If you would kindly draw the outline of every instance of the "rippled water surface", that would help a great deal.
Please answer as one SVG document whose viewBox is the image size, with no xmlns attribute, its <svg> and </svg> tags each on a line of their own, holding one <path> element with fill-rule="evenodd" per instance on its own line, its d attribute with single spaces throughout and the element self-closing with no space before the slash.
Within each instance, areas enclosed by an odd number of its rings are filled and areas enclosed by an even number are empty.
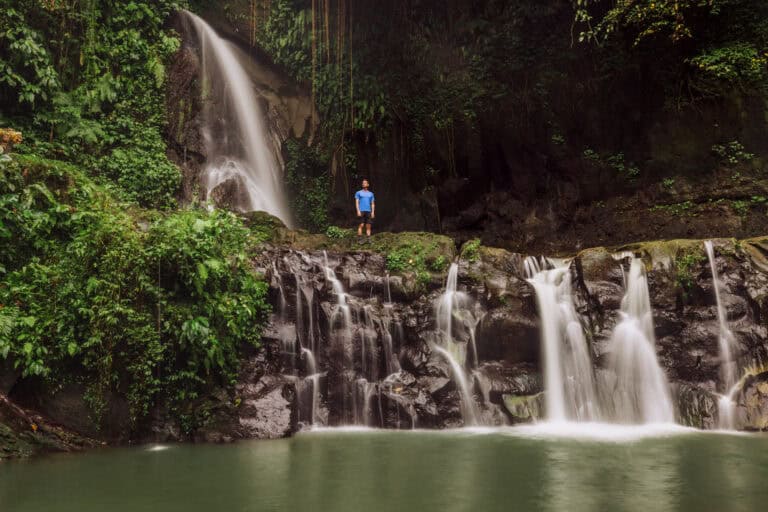
<svg viewBox="0 0 768 512">
<path fill-rule="evenodd" d="M 336 430 L 307 433 L 287 440 L 243 442 L 231 445 L 173 445 L 101 450 L 82 454 L 55 455 L 32 460 L 0 463 L 0 508 L 3 512 L 40 511 L 131 511 L 325 511 L 517 511 L 540 510 L 565 511 L 768 511 L 768 436 L 700 433 L 668 428 L 649 429 L 613 428 L 597 425 L 583 425 L 578 428 L 572 426 L 441 432 L 395 432 Z"/>
</svg>

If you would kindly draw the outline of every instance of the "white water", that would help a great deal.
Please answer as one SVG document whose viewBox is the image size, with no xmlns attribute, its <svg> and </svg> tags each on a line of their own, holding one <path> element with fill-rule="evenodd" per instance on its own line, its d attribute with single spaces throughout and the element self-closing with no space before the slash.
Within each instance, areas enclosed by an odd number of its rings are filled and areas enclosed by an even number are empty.
<svg viewBox="0 0 768 512">
<path fill-rule="evenodd" d="M 309 285 L 301 288 L 303 294 L 307 305 L 308 318 L 307 337 L 306 343 L 311 352 L 317 352 L 317 349 L 315 335 L 316 328 L 314 316 L 314 290 Z"/>
<path fill-rule="evenodd" d="M 400 371 L 400 365 L 395 353 L 393 341 L 393 329 L 396 332 L 402 328 L 399 322 L 393 316 L 392 308 L 391 304 L 386 304 L 383 311 L 384 315 L 381 324 L 381 328 L 383 336 L 383 344 L 387 373 L 388 376 Z"/>
<path fill-rule="evenodd" d="M 432 348 L 442 355 L 450 364 L 453 376 L 459 390 L 461 398 L 462 415 L 465 425 L 477 425 L 477 420 L 474 401 L 470 392 L 466 376 L 463 369 L 455 358 L 445 349 L 436 345 Z"/>
<path fill-rule="evenodd" d="M 287 306 L 287 301 L 285 295 L 282 279 L 280 272 L 278 271 L 276 263 L 273 260 L 272 265 L 273 275 L 274 275 L 278 286 L 279 294 L 279 312 L 281 320 L 285 319 L 286 310 Z"/>
<path fill-rule="evenodd" d="M 718 340 L 719 344 L 721 389 L 722 393 L 718 401 L 718 426 L 722 429 L 735 429 L 735 407 L 734 396 L 738 389 L 736 378 L 736 363 L 733 356 L 733 346 L 735 342 L 734 336 L 728 325 L 726 311 L 721 299 L 720 288 L 721 284 L 717 273 L 714 249 L 712 241 L 706 241 L 704 243 L 710 266 L 715 294 L 719 326 L 719 335 Z"/>
<path fill-rule="evenodd" d="M 440 340 L 440 346 L 434 344 L 433 348 L 447 360 L 451 368 L 452 376 L 460 394 L 462 414 L 465 425 L 477 425 L 477 417 L 474 400 L 470 391 L 463 365 L 466 361 L 466 344 L 454 341 L 453 332 L 453 317 L 470 314 L 466 309 L 467 299 L 465 294 L 457 290 L 458 278 L 458 267 L 457 263 L 452 263 L 447 277 L 445 289 L 438 300 L 436 311 L 436 322 Z"/>
<path fill-rule="evenodd" d="M 436 318 L 437 328 L 440 335 L 443 346 L 449 350 L 456 356 L 454 345 L 453 328 L 453 319 L 455 312 L 464 306 L 466 302 L 466 294 L 457 290 L 458 274 L 458 265 L 454 263 L 450 267 L 446 282 L 445 289 L 438 301 L 436 312 Z M 462 358 L 461 362 L 463 365 L 464 361 Z"/>
<path fill-rule="evenodd" d="M 194 29 L 200 44 L 205 118 L 204 137 L 207 156 L 204 181 L 208 196 L 218 185 L 233 179 L 237 185 L 236 207 L 244 211 L 262 210 L 278 217 L 289 225 L 291 220 L 283 192 L 282 173 L 274 152 L 276 148 L 270 142 L 265 117 L 252 84 L 241 62 L 243 57 L 236 46 L 222 38 L 202 19 L 186 10 L 181 12 Z"/>
<path fill-rule="evenodd" d="M 527 256 L 523 262 L 523 275 L 528 279 L 532 278 L 537 274 L 541 272 L 550 268 L 549 262 L 546 258 L 542 257 L 539 258 L 531 256 Z"/>
<path fill-rule="evenodd" d="M 656 358 L 651 305 L 642 261 L 633 259 L 626 280 L 626 292 L 622 301 L 621 318 L 612 335 L 609 362 L 610 375 L 604 383 L 610 387 L 602 394 L 606 399 L 602 402 L 593 369 L 591 350 L 574 304 L 571 286 L 572 278 L 567 262 L 544 262 L 530 256 L 524 261 L 523 270 L 535 290 L 540 317 L 545 387 L 545 414 L 548 425 L 561 425 L 553 428 L 560 429 L 574 421 L 581 423 L 609 420 L 624 424 L 674 423 L 674 413 L 668 382 Z M 542 270 L 554 264 L 554 269 Z"/>
<path fill-rule="evenodd" d="M 316 361 L 314 355 L 312 351 L 306 348 L 301 349 L 302 354 L 305 358 L 306 364 L 306 370 L 308 375 L 313 375 L 317 373 L 317 366 Z"/>
<path fill-rule="evenodd" d="M 625 296 L 622 301 L 621 311 L 622 319 L 613 332 L 611 343 L 610 367 L 615 375 L 616 380 L 612 395 L 615 419 L 620 423 L 674 423 L 674 413 L 668 381 L 658 362 L 655 349 L 655 339 L 651 307 L 644 266 L 641 259 L 633 259 L 630 265 Z"/>
<path fill-rule="evenodd" d="M 306 348 L 301 349 L 302 354 L 305 358 L 306 366 L 306 371 L 308 375 L 305 379 L 309 380 L 312 387 L 311 402 L 311 423 L 314 425 L 318 424 L 318 408 L 320 399 L 319 386 L 319 381 L 320 375 L 318 372 L 316 360 L 312 351 Z"/>
<path fill-rule="evenodd" d="M 363 323 L 361 331 L 361 349 L 362 357 L 361 366 L 363 375 L 372 382 L 379 380 L 378 369 L 377 344 L 378 336 L 374 323 L 370 304 L 362 307 L 362 313 Z"/>
<path fill-rule="evenodd" d="M 328 260 L 327 254 L 324 250 L 324 271 L 326 280 L 331 284 L 333 291 L 337 298 L 337 308 L 334 314 L 334 319 L 339 314 L 341 314 L 343 322 L 342 328 L 344 336 L 351 338 L 352 321 L 351 310 L 347 302 L 347 295 L 341 282 L 338 280 L 334 271 L 330 266 Z"/>
<path fill-rule="evenodd" d="M 573 300 L 571 288 L 571 274 L 567 264 L 551 270 L 540 270 L 541 266 L 535 258 L 525 258 L 525 270 L 527 274 L 535 273 L 529 280 L 535 289 L 541 322 L 541 334 L 544 356 L 544 372 L 546 395 L 545 405 L 546 411 L 546 420 L 554 422 L 562 422 L 568 420 L 593 421 L 599 418 L 600 414 L 590 352 Z"/>
<path fill-rule="evenodd" d="M 484 314 L 480 310 L 479 305 L 476 305 L 476 311 L 475 315 L 466 315 L 469 317 L 464 320 L 469 332 L 473 356 L 473 366 L 476 368 L 479 364 L 479 358 L 476 337 L 477 327 L 482 319 Z"/>
</svg>

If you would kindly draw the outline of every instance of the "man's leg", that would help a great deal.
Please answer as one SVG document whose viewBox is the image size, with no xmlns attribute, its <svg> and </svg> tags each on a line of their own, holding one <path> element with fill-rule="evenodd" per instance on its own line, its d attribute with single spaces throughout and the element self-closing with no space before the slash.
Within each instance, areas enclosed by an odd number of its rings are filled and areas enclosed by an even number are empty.
<svg viewBox="0 0 768 512">
<path fill-rule="evenodd" d="M 358 237 L 361 237 L 363 233 L 363 228 L 364 224 L 362 223 L 360 223 L 358 229 Z"/>
<path fill-rule="evenodd" d="M 371 230 L 372 226 L 369 222 L 367 225 L 366 223 L 366 232 L 368 237 L 372 236 L 371 235 Z"/>
</svg>

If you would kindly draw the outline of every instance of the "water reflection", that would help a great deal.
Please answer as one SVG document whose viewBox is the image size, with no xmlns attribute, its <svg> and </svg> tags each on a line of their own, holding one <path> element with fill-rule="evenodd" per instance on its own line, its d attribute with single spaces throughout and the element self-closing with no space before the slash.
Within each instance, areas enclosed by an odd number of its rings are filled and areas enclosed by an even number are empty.
<svg viewBox="0 0 768 512">
<path fill-rule="evenodd" d="M 546 446 L 548 476 L 546 483 L 545 509 L 555 511 L 569 510 L 574 512 L 604 510 L 635 512 L 646 512 L 650 510 L 674 510 L 674 490 L 678 482 L 677 452 L 662 445 L 655 445 L 647 441 L 624 445 L 615 444 L 608 450 L 590 443 L 568 443 L 559 441 Z"/>
<path fill-rule="evenodd" d="M 490 433 L 336 432 L 302 435 L 290 440 L 249 442 L 228 446 L 172 446 L 169 450 L 123 449 L 0 464 L 0 510 L 16 512 L 161 511 L 166 512 L 299 510 L 322 511 L 387 511 L 410 510 L 452 512 L 475 511 L 670 511 L 761 511 L 768 500 L 768 437 L 693 433 L 645 439 L 604 441 L 533 437 L 519 430 Z"/>
</svg>

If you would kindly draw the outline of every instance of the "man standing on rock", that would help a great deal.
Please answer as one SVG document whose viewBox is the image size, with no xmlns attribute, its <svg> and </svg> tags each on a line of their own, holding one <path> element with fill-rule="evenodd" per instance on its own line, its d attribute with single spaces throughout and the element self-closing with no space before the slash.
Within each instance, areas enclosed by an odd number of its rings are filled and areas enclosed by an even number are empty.
<svg viewBox="0 0 768 512">
<path fill-rule="evenodd" d="M 367 237 L 365 241 L 370 243 L 371 229 L 372 222 L 375 216 L 375 203 L 374 194 L 368 190 L 369 186 L 369 181 L 363 178 L 362 185 L 362 189 L 356 192 L 355 197 L 355 202 L 358 219 L 359 217 L 358 238 L 358 242 L 363 243 L 363 228 L 365 225 Z"/>
</svg>

